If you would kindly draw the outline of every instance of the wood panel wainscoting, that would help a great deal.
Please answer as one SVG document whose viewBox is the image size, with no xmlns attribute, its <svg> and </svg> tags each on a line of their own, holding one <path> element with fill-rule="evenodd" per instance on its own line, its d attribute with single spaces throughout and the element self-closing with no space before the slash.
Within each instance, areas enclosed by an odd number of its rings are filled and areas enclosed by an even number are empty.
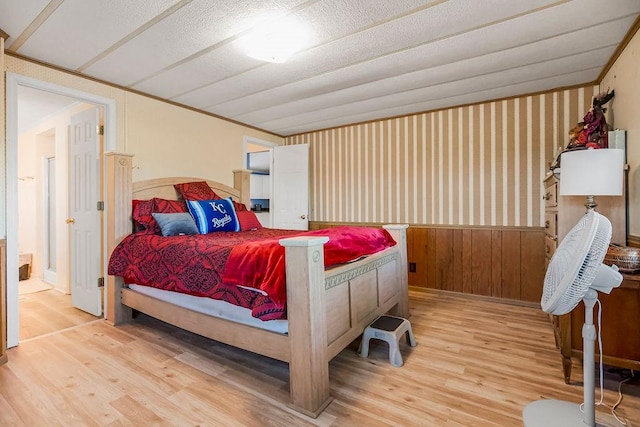
<svg viewBox="0 0 640 427">
<path fill-rule="evenodd" d="M 628 235 L 627 238 L 627 246 L 636 247 L 640 247 L 640 236 L 630 235 Z"/>
<path fill-rule="evenodd" d="M 545 271 L 544 231 L 542 227 L 471 227 L 411 225 L 407 231 L 407 242 L 409 269 L 409 286 L 415 289 L 437 289 L 513 301 L 536 304 L 540 302 Z M 377 224 L 322 222 L 310 222 L 310 230 L 346 225 L 382 226 Z"/>
<path fill-rule="evenodd" d="M 604 364 L 612 366 L 640 371 L 640 275 L 623 274 L 623 280 L 619 287 L 615 289 L 609 294 L 601 292 L 598 295 L 602 309 L 600 330 L 602 337 L 603 350 L 602 354 Z M 579 304 L 572 312 L 564 316 L 569 323 L 566 327 L 570 331 L 571 349 L 567 352 L 561 347 L 563 358 L 566 358 L 566 353 L 581 360 L 583 347 L 582 328 L 584 321 L 585 313 L 584 304 Z M 571 361 L 563 364 L 565 375 L 565 381 L 569 383 L 571 376 Z M 596 355 L 596 359 L 600 356 Z"/>
</svg>

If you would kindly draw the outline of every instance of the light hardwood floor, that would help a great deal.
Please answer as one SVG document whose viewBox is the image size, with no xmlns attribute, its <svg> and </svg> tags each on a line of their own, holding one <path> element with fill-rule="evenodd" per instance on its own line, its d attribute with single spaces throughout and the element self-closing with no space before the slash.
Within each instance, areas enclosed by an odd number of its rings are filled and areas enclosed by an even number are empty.
<svg viewBox="0 0 640 427">
<path fill-rule="evenodd" d="M 64 294 L 54 290 L 48 290 L 25 294 L 19 296 L 19 320 L 20 324 L 19 339 L 21 342 L 28 340 L 92 321 L 99 319 L 94 316 L 73 307 L 70 295 Z"/>
<path fill-rule="evenodd" d="M 537 309 L 502 304 L 445 293 L 410 293 L 411 324 L 419 346 L 410 349 L 402 340 L 403 368 L 389 366 L 386 344 L 372 340 L 369 358 L 363 359 L 356 355 L 357 341 L 336 357 L 330 365 L 332 395 L 336 398 L 316 421 L 288 409 L 288 371 L 285 364 L 205 339 L 143 316 L 123 327 L 111 327 L 100 320 L 30 340 L 9 351 L 9 363 L 0 368 L 0 426 L 76 426 L 136 426 L 149 425 L 180 426 L 389 426 L 522 426 L 521 411 L 528 402 L 547 397 L 577 402 L 582 401 L 581 366 L 576 362 L 573 385 L 564 384 L 561 364 L 547 316 Z M 640 426 L 640 382 L 637 378 L 623 386 L 624 399 L 617 413 L 627 418 L 630 426 Z M 611 406 L 617 399 L 617 373 L 607 375 L 605 402 Z"/>
</svg>

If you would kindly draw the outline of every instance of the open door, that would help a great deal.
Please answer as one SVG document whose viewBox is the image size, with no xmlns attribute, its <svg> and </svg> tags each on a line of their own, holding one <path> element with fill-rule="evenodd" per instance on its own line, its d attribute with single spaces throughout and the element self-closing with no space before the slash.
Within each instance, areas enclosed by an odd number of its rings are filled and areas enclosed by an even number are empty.
<svg viewBox="0 0 640 427">
<path fill-rule="evenodd" d="M 99 181 L 100 165 L 99 158 L 100 143 L 97 128 L 99 121 L 99 108 L 91 108 L 72 117 L 69 132 L 69 216 L 66 220 L 70 230 L 71 285 L 72 305 L 96 316 L 102 315 L 102 289 L 99 285 L 101 255 L 100 212 L 98 208 L 99 194 Z"/>
<path fill-rule="evenodd" d="M 309 144 L 297 144 L 299 145 L 280 146 L 272 148 L 272 160 L 273 164 L 271 170 L 272 180 L 272 196 L 273 200 L 272 207 L 272 227 L 279 229 L 308 230 L 309 192 Z"/>
</svg>

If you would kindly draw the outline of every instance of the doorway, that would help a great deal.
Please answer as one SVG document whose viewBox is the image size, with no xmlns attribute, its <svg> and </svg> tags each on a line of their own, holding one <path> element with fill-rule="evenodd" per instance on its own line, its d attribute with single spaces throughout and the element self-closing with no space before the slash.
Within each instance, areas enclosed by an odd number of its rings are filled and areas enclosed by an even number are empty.
<svg viewBox="0 0 640 427">
<path fill-rule="evenodd" d="M 47 248 L 55 256 L 56 248 L 50 244 L 55 241 L 55 229 L 50 230 L 47 218 L 52 216 L 43 209 L 43 204 L 47 204 L 47 180 L 51 175 L 53 171 L 39 170 L 40 163 L 39 158 L 43 150 L 52 153 L 55 145 L 55 128 L 46 126 L 40 126 L 40 131 L 31 131 L 25 128 L 26 121 L 32 117 L 40 121 L 39 114 L 32 115 L 26 114 L 18 125 L 19 132 L 18 153 L 18 217 L 19 282 L 20 316 L 24 315 L 23 304 L 29 295 L 53 289 L 55 284 L 55 277 L 45 277 L 46 270 L 44 263 L 48 257 Z M 34 111 L 32 99 L 28 94 L 22 106 Z M 21 329 L 21 338 L 25 335 Z"/>
<path fill-rule="evenodd" d="M 103 110 L 104 136 L 104 148 L 100 149 L 100 153 L 114 150 L 116 146 L 115 135 L 115 100 L 105 98 L 73 89 L 11 73 L 7 73 L 6 85 L 7 95 L 7 128 L 6 173 L 7 227 L 6 231 L 7 245 L 7 347 L 13 347 L 18 345 L 20 328 L 19 315 L 19 275 L 18 220 L 19 216 L 18 175 L 18 93 L 20 88 L 36 89 L 45 94 L 74 98 L 74 102 L 94 104 Z M 59 172 L 48 178 L 59 182 L 62 177 Z M 61 239 L 60 226 L 54 237 L 56 242 Z M 60 270 L 56 268 L 56 283 L 60 284 Z M 100 259 L 99 264 L 106 270 L 106 259 Z M 105 238 L 105 229 L 96 231 Z M 54 164 L 60 163 L 61 158 L 57 155 Z M 56 223 L 60 223 L 61 217 L 56 214 Z M 56 211 L 60 213 L 60 205 L 56 203 Z M 103 224 L 108 223 L 108 218 L 104 218 Z M 97 182 L 97 193 L 101 190 Z M 56 165 L 56 171 L 61 169 Z M 62 188 L 57 184 L 58 189 Z M 55 263 L 59 267 L 59 262 Z M 49 262 L 51 257 L 49 253 Z"/>
<path fill-rule="evenodd" d="M 271 150 L 277 146 L 277 144 L 267 141 L 247 136 L 243 137 L 243 150 L 245 167 L 251 171 L 250 180 L 250 206 L 247 207 L 255 213 L 256 217 L 262 226 L 268 228 L 272 227 L 271 210 L 272 195 L 271 194 L 271 182 L 272 176 L 270 172 L 271 166 Z"/>
<path fill-rule="evenodd" d="M 29 91 L 28 94 L 19 94 L 19 128 L 18 143 L 18 237 L 20 294 L 44 287 L 36 283 L 44 281 L 50 289 L 56 286 L 56 254 L 65 248 L 57 246 L 56 210 L 58 203 L 56 199 L 56 169 L 55 164 L 56 142 L 56 126 L 52 125 L 67 107 L 67 103 L 75 100 L 61 98 L 54 103 L 51 98 L 39 101 L 35 91 Z M 55 110 L 48 118 L 35 114 L 20 114 L 26 109 L 35 111 L 39 102 L 43 105 L 39 109 Z M 63 177 L 62 185 L 66 185 L 66 177 Z M 58 129 L 58 133 L 65 133 Z"/>
</svg>

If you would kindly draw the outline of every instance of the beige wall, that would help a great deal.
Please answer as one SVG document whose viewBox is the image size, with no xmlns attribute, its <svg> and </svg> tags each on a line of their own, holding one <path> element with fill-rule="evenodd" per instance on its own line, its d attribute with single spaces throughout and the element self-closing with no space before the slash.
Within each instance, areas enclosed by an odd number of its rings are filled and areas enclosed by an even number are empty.
<svg viewBox="0 0 640 427">
<path fill-rule="evenodd" d="M 280 144 L 283 138 L 259 132 L 237 125 L 142 96 L 129 93 L 126 95 L 127 121 L 127 152 L 135 155 L 133 159 L 134 168 L 133 175 L 134 181 L 158 177 L 175 176 L 189 176 L 209 178 L 233 186 L 233 177 L 231 170 L 246 167 L 243 157 L 243 139 L 245 135 Z"/>
<path fill-rule="evenodd" d="M 608 110 L 608 122 L 616 128 L 623 129 L 627 131 L 627 160 L 630 167 L 629 174 L 629 227 L 628 234 L 640 239 L 640 32 L 636 32 L 635 35 L 600 83 L 601 92 L 610 88 L 615 90 L 615 98 L 607 104 Z"/>
<path fill-rule="evenodd" d="M 580 88 L 444 110 L 308 133 L 285 138 L 285 144 L 309 143 L 311 164 L 311 220 L 326 222 L 403 222 L 428 225 L 502 226 L 543 226 L 542 180 L 558 146 L 567 146 L 569 130 L 584 117 L 598 88 L 590 86 Z"/>
<path fill-rule="evenodd" d="M 282 138 L 223 120 L 90 80 L 39 65 L 4 54 L 5 63 L 1 68 L 6 71 L 71 88 L 116 101 L 117 151 L 135 154 L 133 180 L 138 180 L 175 175 L 197 176 L 216 180 L 232 186 L 233 180 L 232 169 L 243 168 L 243 137 L 248 136 L 281 144 Z M 4 166 L 5 152 L 5 114 L 0 114 L 0 150 L 2 166 Z M 1 209 L 0 228 L 0 238 L 5 236 L 5 209 Z M 0 183 L 2 206 L 7 198 L 4 193 L 5 183 L 3 174 Z M 5 93 L 2 89 L 2 109 L 6 106 Z"/>
</svg>

